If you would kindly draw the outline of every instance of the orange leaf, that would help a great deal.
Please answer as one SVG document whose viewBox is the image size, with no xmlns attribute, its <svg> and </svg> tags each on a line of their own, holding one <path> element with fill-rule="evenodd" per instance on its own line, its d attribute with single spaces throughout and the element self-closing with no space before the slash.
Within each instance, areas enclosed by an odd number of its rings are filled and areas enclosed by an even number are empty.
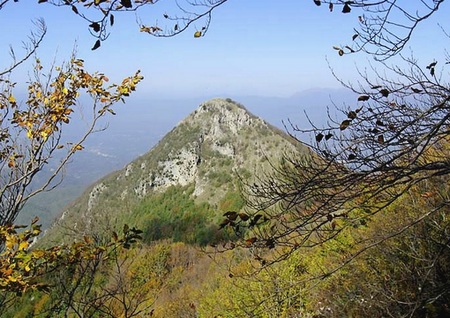
<svg viewBox="0 0 450 318">
<path fill-rule="evenodd" d="M 254 244 L 257 240 L 257 238 L 255 237 L 251 238 L 250 238 L 245 241 L 246 246 L 249 247 Z"/>
</svg>

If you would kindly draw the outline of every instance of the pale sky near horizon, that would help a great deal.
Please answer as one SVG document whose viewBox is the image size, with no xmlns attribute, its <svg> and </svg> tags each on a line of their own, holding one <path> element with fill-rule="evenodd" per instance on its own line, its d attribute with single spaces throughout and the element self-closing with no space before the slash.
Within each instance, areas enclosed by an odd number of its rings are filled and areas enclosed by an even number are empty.
<svg viewBox="0 0 450 318">
<path fill-rule="evenodd" d="M 311 1 L 288 0 L 284 1 L 262 0 L 230 0 L 215 11 L 208 34 L 203 38 L 194 39 L 195 26 L 175 38 L 154 38 L 139 31 L 135 13 L 116 14 L 116 22 L 107 41 L 97 51 L 90 51 L 95 40 L 89 33 L 87 23 L 71 12 L 70 8 L 57 8 L 47 4 L 37 4 L 37 0 L 21 0 L 16 3 L 10 1 L 0 12 L 0 26 L 3 31 L 0 52 L 1 69 L 9 64 L 8 48 L 10 44 L 20 53 L 21 41 L 25 40 L 33 25 L 31 19 L 44 18 L 48 27 L 48 33 L 37 55 L 48 65 L 56 57 L 58 61 L 68 59 L 73 48 L 77 42 L 77 56 L 85 60 L 88 70 L 103 72 L 116 81 L 141 69 L 145 79 L 138 89 L 138 96 L 157 98 L 185 98 L 209 95 L 248 95 L 288 97 L 298 92 L 314 88 L 341 87 L 331 75 L 329 64 L 345 82 L 356 78 L 356 66 L 363 69 L 372 59 L 362 54 L 339 57 L 333 46 L 349 44 L 360 13 L 354 12 L 344 15 L 337 10 L 331 14 L 325 6 L 318 7 Z M 442 55 L 442 45 L 434 47 L 437 21 L 443 23 L 438 17 L 417 31 L 415 40 L 422 44 L 414 47 L 414 53 L 424 57 L 424 63 Z M 151 16 L 151 8 L 139 14 L 150 25 L 157 17 Z M 30 70 L 29 65 L 23 67 L 14 74 L 20 82 Z M 164 0 L 157 4 L 164 8 Z M 433 28 L 433 32 L 427 31 L 428 27 Z"/>
</svg>

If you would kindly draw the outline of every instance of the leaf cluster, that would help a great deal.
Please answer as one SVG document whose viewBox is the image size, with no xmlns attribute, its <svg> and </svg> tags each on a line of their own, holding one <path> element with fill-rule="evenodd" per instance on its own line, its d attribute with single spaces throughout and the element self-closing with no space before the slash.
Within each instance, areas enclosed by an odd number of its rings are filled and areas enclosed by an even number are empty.
<svg viewBox="0 0 450 318">
<path fill-rule="evenodd" d="M 31 197 L 45 189 L 53 187 L 64 166 L 73 155 L 84 148 L 83 143 L 96 128 L 98 121 L 107 114 L 114 114 L 113 105 L 127 97 L 136 89 L 136 85 L 143 79 L 139 72 L 125 79 L 119 84 L 107 84 L 109 80 L 103 73 L 90 73 L 85 70 L 83 60 L 73 57 L 70 62 L 62 66 L 54 66 L 50 69 L 49 74 L 45 74 L 40 60 L 36 59 L 34 67 L 35 80 L 29 83 L 27 100 L 23 103 L 18 102 L 13 92 L 15 84 L 7 78 L 0 78 L 1 89 L 0 94 L 0 178 L 2 182 L 0 189 L 1 203 L 0 225 L 12 224 L 26 201 Z M 87 129 L 78 140 L 62 143 L 62 131 L 64 126 L 69 124 L 71 118 L 76 110 L 77 100 L 82 93 L 88 94 L 92 100 L 92 116 Z M 44 183 L 39 185 L 34 191 L 30 191 L 30 184 L 36 176 L 56 153 L 62 158 L 55 171 Z"/>
<path fill-rule="evenodd" d="M 0 227 L 0 245 L 2 248 L 0 255 L 0 290 L 18 295 L 21 295 L 29 290 L 33 290 L 49 292 L 51 288 L 43 279 L 44 276 L 58 269 L 71 266 L 87 260 L 102 258 L 107 259 L 111 253 L 115 252 L 119 248 L 129 248 L 141 239 L 140 234 L 143 232 L 135 228 L 130 228 L 126 225 L 124 226 L 123 237 L 119 237 L 116 233 L 113 233 L 113 240 L 106 244 L 99 244 L 93 238 L 86 236 L 81 241 L 66 245 L 57 245 L 46 249 L 40 248 L 32 248 L 33 241 L 41 234 L 41 226 L 37 223 L 39 219 L 35 219 L 29 227 L 25 226 L 10 225 Z"/>
</svg>

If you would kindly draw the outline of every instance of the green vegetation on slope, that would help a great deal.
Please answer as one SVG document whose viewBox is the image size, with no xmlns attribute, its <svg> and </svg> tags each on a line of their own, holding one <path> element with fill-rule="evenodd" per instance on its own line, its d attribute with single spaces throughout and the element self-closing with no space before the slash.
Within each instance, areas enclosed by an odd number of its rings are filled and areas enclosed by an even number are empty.
<svg viewBox="0 0 450 318">
<path fill-rule="evenodd" d="M 263 318 L 296 317 L 382 317 L 390 315 L 398 318 L 412 312 L 411 317 L 446 317 L 449 313 L 447 305 L 450 300 L 448 291 L 450 256 L 446 247 L 448 237 L 443 236 L 450 228 L 447 209 L 431 216 L 421 223 L 403 230 L 404 226 L 421 215 L 421 211 L 438 206 L 449 192 L 446 177 L 439 177 L 419 185 L 400 197 L 398 201 L 383 213 L 375 215 L 358 226 L 348 227 L 331 240 L 313 248 L 302 247 L 284 261 L 260 271 L 261 262 L 275 254 L 284 252 L 281 246 L 258 253 L 252 247 L 231 249 L 222 253 L 216 253 L 213 247 L 205 247 L 203 253 L 188 242 L 203 243 L 205 229 L 193 223 L 200 219 L 202 225 L 213 230 L 214 213 L 220 215 L 219 210 L 240 210 L 243 202 L 231 190 L 220 203 L 217 210 L 207 204 L 198 204 L 191 198 L 192 187 L 169 187 L 165 193 L 154 194 L 153 200 L 144 200 L 130 215 L 136 222 L 160 216 L 160 223 L 167 235 L 189 243 L 163 239 L 150 242 L 155 234 L 151 228 L 153 222 L 148 222 L 149 228 L 144 228 L 145 240 L 141 247 L 119 255 L 120 262 L 110 264 L 97 272 L 98 278 L 90 291 L 82 297 L 99 297 L 102 286 L 110 291 L 120 280 L 124 299 L 134 298 L 140 301 L 134 305 L 155 317 L 259 317 Z M 25 303 L 16 307 L 24 317 L 43 310 L 52 304 L 52 298 L 61 300 L 68 296 L 61 291 L 57 297 L 33 293 L 26 294 L 22 299 Z M 368 248 L 393 230 L 400 234 L 372 248 Z M 123 306 L 112 301 L 115 316 L 123 315 Z M 347 263 L 362 247 L 367 248 L 360 256 Z M 87 289 L 80 287 L 75 298 L 79 299 Z M 55 276 L 67 285 L 69 276 Z M 219 239 L 218 232 L 211 231 L 208 237 Z M 330 275 L 331 271 L 346 263 L 344 267 Z M 206 215 L 206 219 L 196 218 L 195 214 Z M 51 317 L 63 317 L 52 312 Z M 171 211 L 181 212 L 172 216 Z M 5 316 L 14 317 L 13 313 Z"/>
<path fill-rule="evenodd" d="M 140 229 L 144 231 L 143 238 L 146 243 L 163 239 L 171 239 L 175 242 L 181 241 L 187 243 L 200 245 L 213 244 L 224 240 L 223 232 L 218 230 L 218 221 L 225 209 L 235 209 L 240 210 L 243 206 L 243 201 L 239 198 L 239 194 L 235 192 L 228 192 L 220 204 L 218 209 L 205 202 L 197 203 L 192 195 L 194 188 L 193 186 L 186 187 L 174 186 L 170 186 L 166 191 L 149 196 L 143 200 L 134 208 L 132 213 L 127 219 L 130 224 L 139 224 Z"/>
</svg>

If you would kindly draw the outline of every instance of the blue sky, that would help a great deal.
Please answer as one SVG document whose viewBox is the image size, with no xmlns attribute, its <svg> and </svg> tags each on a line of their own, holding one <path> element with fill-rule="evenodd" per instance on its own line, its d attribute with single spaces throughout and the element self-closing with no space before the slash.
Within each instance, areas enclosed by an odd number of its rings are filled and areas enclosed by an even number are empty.
<svg viewBox="0 0 450 318">
<path fill-rule="evenodd" d="M 325 57 L 330 58 L 332 63 L 342 63 L 331 46 L 343 42 L 352 35 L 351 27 L 356 18 L 337 14 L 331 14 L 324 8 L 318 8 L 310 1 L 285 1 L 284 5 L 271 1 L 230 0 L 214 13 L 213 21 L 207 36 L 199 39 L 193 39 L 194 27 L 178 37 L 167 39 L 155 38 L 139 32 L 134 13 L 118 15 L 110 37 L 99 50 L 92 52 L 90 49 L 95 40 L 90 36 L 85 23 L 71 12 L 69 8 L 55 8 L 44 4 L 38 5 L 29 0 L 11 4 L 3 10 L 1 22 L 3 30 L 13 26 L 13 31 L 9 34 L 8 41 L 18 47 L 27 34 L 32 26 L 31 19 L 43 16 L 48 26 L 48 34 L 38 56 L 51 60 L 55 55 L 60 59 L 67 58 L 75 43 L 78 42 L 78 56 L 85 59 L 90 69 L 103 71 L 117 79 L 140 68 L 146 79 L 142 85 L 151 96 L 175 97 L 222 94 L 288 96 L 308 88 L 338 86 L 337 82 L 331 78 Z M 142 18 L 152 13 L 148 10 L 141 13 Z M 335 32 L 337 24 L 340 32 Z M 4 52 L 8 47 L 2 46 Z M 154 20 L 149 18 L 149 24 Z"/>
<path fill-rule="evenodd" d="M 0 52 L 0 60 L 4 66 L 8 59 L 8 44 L 20 50 L 21 43 L 32 28 L 32 20 L 43 16 L 48 26 L 48 33 L 38 55 L 44 62 L 49 63 L 56 57 L 58 61 L 68 59 L 73 48 L 77 42 L 78 57 L 83 58 L 89 70 L 103 72 L 116 81 L 140 68 L 145 78 L 139 90 L 139 96 L 155 98 L 184 98 L 200 96 L 229 95 L 290 96 L 298 92 L 314 88 L 340 87 L 339 83 L 331 76 L 329 65 L 347 82 L 356 78 L 356 66 L 363 68 L 371 61 L 367 56 L 359 55 L 338 56 L 331 46 L 348 44 L 351 40 L 353 26 L 357 26 L 357 11 L 344 15 L 339 12 L 329 13 L 326 7 L 316 7 L 312 1 L 287 0 L 283 1 L 263 0 L 231 0 L 216 10 L 207 36 L 197 39 L 193 37 L 195 26 L 177 37 L 168 39 L 156 38 L 139 32 L 134 13 L 118 14 L 109 39 L 96 51 L 89 50 L 95 41 L 89 34 L 86 23 L 66 8 L 57 8 L 47 4 L 37 4 L 37 0 L 22 0 L 17 3 L 10 2 L 1 12 L 0 26 L 3 31 Z M 427 62 L 443 52 L 440 46 L 435 47 L 436 21 L 431 21 L 417 32 L 416 40 L 423 44 L 414 47 L 415 53 Z M 170 7 L 164 7 L 164 1 L 160 1 L 158 7 L 140 12 L 141 18 L 151 24 L 163 12 L 170 11 Z M 18 81 L 23 81 L 30 69 L 28 64 L 15 74 Z"/>
</svg>

